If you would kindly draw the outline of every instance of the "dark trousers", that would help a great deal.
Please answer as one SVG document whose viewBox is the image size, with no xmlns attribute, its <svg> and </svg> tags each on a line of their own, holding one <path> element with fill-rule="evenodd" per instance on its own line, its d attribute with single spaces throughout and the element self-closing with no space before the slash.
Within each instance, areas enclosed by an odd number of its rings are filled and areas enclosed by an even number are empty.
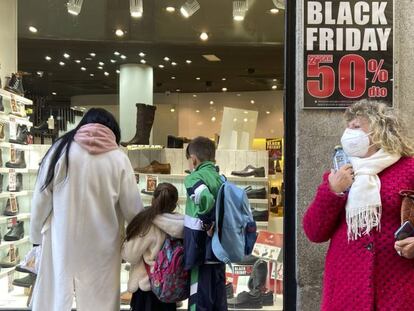
<svg viewBox="0 0 414 311">
<path fill-rule="evenodd" d="M 225 264 L 205 264 L 191 270 L 192 288 L 191 295 L 189 301 L 189 311 L 227 311 L 227 301 L 225 285 Z"/>
<path fill-rule="evenodd" d="M 137 292 L 133 293 L 130 305 L 131 306 L 130 311 L 176 311 L 176 303 L 164 303 L 159 300 L 152 291 L 141 291 L 139 288 Z"/>
</svg>

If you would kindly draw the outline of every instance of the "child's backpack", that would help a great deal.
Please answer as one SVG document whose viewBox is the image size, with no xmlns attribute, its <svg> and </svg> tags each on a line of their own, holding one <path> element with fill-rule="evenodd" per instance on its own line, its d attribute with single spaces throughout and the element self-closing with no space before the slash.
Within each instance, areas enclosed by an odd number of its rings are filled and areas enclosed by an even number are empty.
<svg viewBox="0 0 414 311">
<path fill-rule="evenodd" d="M 153 267 L 148 273 L 152 291 L 161 302 L 172 303 L 184 300 L 189 297 L 189 272 L 184 269 L 184 248 L 182 240 L 167 237 L 159 253 L 158 254 Z"/>
<path fill-rule="evenodd" d="M 244 190 L 229 182 L 222 176 L 223 183 L 220 188 L 216 200 L 216 228 L 214 232 L 212 243 L 212 250 L 217 259 L 227 264 L 241 261 L 244 256 L 251 254 L 257 236 L 257 232 L 256 224 L 253 218 L 246 192 Z"/>
</svg>

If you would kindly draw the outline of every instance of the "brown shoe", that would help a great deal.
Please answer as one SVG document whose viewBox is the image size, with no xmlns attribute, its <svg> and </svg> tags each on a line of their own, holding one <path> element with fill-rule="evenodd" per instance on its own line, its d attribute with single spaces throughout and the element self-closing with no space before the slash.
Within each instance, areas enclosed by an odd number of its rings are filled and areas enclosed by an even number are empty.
<svg viewBox="0 0 414 311">
<path fill-rule="evenodd" d="M 160 163 L 159 162 L 154 160 L 148 166 L 139 168 L 135 168 L 135 171 L 139 173 L 148 174 L 170 174 L 171 172 L 171 165 L 168 163 L 164 164 Z"/>
<path fill-rule="evenodd" d="M 131 301 L 132 297 L 132 293 L 131 293 L 127 291 L 122 293 L 121 292 L 120 301 L 121 305 L 129 305 Z"/>
</svg>

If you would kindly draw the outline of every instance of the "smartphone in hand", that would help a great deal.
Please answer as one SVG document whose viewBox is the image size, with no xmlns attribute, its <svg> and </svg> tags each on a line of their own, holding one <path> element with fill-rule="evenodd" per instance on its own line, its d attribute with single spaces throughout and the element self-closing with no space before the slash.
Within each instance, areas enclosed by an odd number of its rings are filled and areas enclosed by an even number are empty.
<svg viewBox="0 0 414 311">
<path fill-rule="evenodd" d="M 395 236 L 395 240 L 398 241 L 403 240 L 409 237 L 413 237 L 414 235 L 414 225 L 409 221 L 405 221 L 401 226 L 395 233 L 394 236 Z"/>
</svg>

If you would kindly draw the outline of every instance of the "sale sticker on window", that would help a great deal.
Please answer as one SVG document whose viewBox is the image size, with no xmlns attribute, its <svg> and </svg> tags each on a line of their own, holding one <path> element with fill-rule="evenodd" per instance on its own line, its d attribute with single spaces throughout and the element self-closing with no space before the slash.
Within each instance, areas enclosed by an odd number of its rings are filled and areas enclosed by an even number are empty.
<svg viewBox="0 0 414 311">
<path fill-rule="evenodd" d="M 394 41 L 394 0 L 382 1 L 314 1 L 304 0 L 304 108 L 344 108 L 361 99 L 370 99 L 384 102 L 393 107 L 394 85 L 394 67 L 393 63 Z"/>
</svg>

